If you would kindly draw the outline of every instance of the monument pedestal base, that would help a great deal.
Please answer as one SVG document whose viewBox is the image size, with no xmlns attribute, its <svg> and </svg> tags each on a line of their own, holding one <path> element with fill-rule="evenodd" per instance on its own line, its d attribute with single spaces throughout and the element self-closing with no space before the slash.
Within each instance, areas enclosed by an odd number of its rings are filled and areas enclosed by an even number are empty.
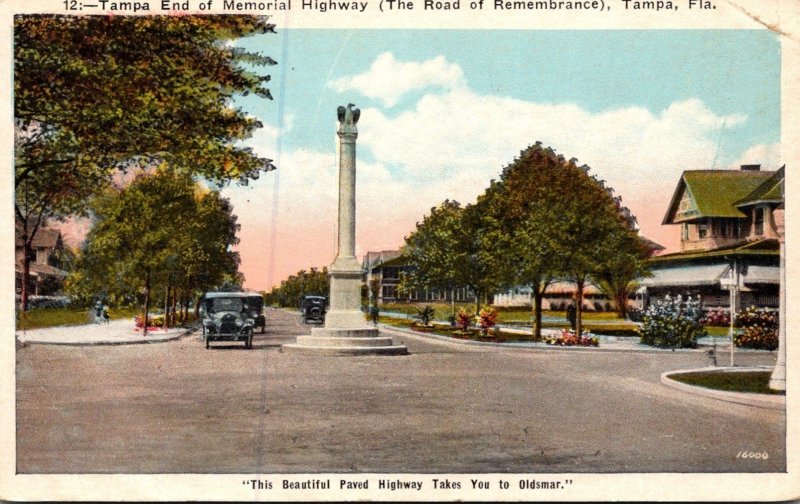
<svg viewBox="0 0 800 504">
<path fill-rule="evenodd" d="M 370 327 L 354 328 L 345 328 L 335 329 L 326 327 L 324 328 L 313 328 L 311 336 L 297 336 L 297 343 L 281 345 L 284 350 L 298 353 L 324 355 L 404 355 L 408 353 L 407 347 L 402 345 L 394 345 L 391 337 L 381 336 L 378 330 Z"/>
</svg>

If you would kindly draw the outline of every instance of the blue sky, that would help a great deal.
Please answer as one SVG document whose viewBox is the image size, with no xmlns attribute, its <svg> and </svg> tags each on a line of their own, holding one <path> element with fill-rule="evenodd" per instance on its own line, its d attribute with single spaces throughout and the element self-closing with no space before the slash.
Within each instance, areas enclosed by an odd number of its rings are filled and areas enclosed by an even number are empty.
<svg viewBox="0 0 800 504">
<path fill-rule="evenodd" d="M 267 215 L 277 217 L 278 234 L 269 240 L 271 264 L 242 245 L 243 264 L 250 287 L 263 288 L 302 268 L 327 264 L 332 260 L 332 217 L 310 230 L 289 221 L 307 215 L 326 215 L 335 205 L 335 107 L 351 101 L 362 109 L 359 131 L 359 252 L 397 247 L 432 205 L 451 197 L 468 204 L 519 150 L 538 140 L 569 157 L 576 157 L 616 188 L 640 220 L 643 233 L 673 245 L 669 229 L 660 229 L 660 220 L 682 169 L 729 168 L 741 162 L 760 162 L 768 169 L 778 168 L 780 132 L 780 42 L 767 30 L 528 31 L 520 30 L 287 30 L 273 35 L 246 39 L 239 44 L 274 57 L 280 64 L 269 69 L 273 102 L 247 96 L 236 103 L 261 119 L 267 127 L 249 142 L 263 155 L 276 158 L 280 173 L 268 175 L 249 188 L 228 190 L 243 224 L 242 241 L 268 224 Z M 289 241 L 306 243 L 315 236 L 325 236 L 325 246 L 305 255 Z"/>
</svg>

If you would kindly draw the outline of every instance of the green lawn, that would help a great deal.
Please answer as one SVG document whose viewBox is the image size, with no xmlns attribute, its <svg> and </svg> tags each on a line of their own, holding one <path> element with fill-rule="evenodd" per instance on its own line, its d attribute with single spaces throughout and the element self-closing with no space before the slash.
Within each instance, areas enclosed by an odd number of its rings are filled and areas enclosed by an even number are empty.
<svg viewBox="0 0 800 504">
<path fill-rule="evenodd" d="M 708 388 L 727 391 L 767 394 L 786 394 L 782 391 L 777 391 L 770 389 L 768 385 L 770 380 L 771 371 L 760 371 L 748 372 L 742 371 L 733 372 L 711 371 L 709 372 L 687 373 L 672 375 L 669 378 L 688 384 Z"/>
<path fill-rule="evenodd" d="M 28 329 L 33 329 L 58 326 L 80 325 L 90 323 L 91 321 L 88 315 L 88 309 L 50 308 L 40 308 L 38 309 L 33 309 L 23 313 L 18 313 L 16 322 L 17 330 Z M 119 308 L 109 310 L 110 319 L 116 319 L 131 318 L 140 311 L 138 308 Z"/>
<path fill-rule="evenodd" d="M 708 335 L 709 336 L 721 337 L 722 336 L 729 336 L 729 327 L 707 326 L 705 328 Z"/>
<path fill-rule="evenodd" d="M 425 329 L 424 332 L 462 339 L 467 339 L 479 341 L 504 342 L 518 342 L 533 341 L 532 334 L 520 334 L 501 331 L 496 334 L 489 335 L 485 337 L 479 334 L 462 335 L 455 333 L 453 328 L 440 325 L 435 325 Z M 415 323 L 413 320 L 393 317 L 379 316 L 380 323 L 396 327 L 407 328 L 411 328 Z"/>
<path fill-rule="evenodd" d="M 634 336 L 638 338 L 637 325 L 628 320 L 619 318 L 614 312 L 583 312 L 582 316 L 585 328 L 591 332 L 609 335 L 626 336 Z M 445 320 L 451 313 L 451 304 L 439 303 L 418 303 L 412 304 L 398 303 L 381 305 L 381 311 L 387 311 L 407 314 L 412 316 L 417 314 L 417 309 L 427 306 L 434 307 L 436 320 Z M 533 314 L 530 309 L 521 308 L 499 309 L 498 322 L 502 324 L 517 324 L 530 327 L 532 323 Z M 542 316 L 552 319 L 543 321 L 543 328 L 565 329 L 570 327 L 564 311 L 544 311 Z M 456 303 L 456 310 L 462 307 L 474 312 L 474 303 Z M 600 321 L 604 322 L 601 324 L 591 324 Z"/>
</svg>

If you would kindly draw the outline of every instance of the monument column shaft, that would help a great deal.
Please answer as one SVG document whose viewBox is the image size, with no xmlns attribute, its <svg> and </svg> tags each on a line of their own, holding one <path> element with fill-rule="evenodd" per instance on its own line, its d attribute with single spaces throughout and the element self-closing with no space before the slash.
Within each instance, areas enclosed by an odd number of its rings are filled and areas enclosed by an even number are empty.
<svg viewBox="0 0 800 504">
<path fill-rule="evenodd" d="M 339 161 L 340 165 L 339 180 L 338 246 L 337 258 L 355 258 L 355 226 L 356 196 L 355 192 L 356 180 L 356 143 L 357 133 L 338 132 L 339 140 Z"/>
<path fill-rule="evenodd" d="M 311 335 L 299 335 L 296 343 L 282 345 L 285 350 L 326 355 L 407 355 L 407 348 L 402 345 L 394 345 L 390 336 L 381 336 L 377 328 L 367 324 L 361 309 L 361 291 L 363 271 L 355 256 L 355 200 L 357 123 L 360 115 L 360 110 L 350 103 L 347 107 L 339 106 L 337 112 L 339 125 L 337 129 L 338 141 L 339 184 L 338 231 L 337 256 L 329 268 L 330 288 L 330 310 L 325 314 L 325 326 L 312 328 Z"/>
</svg>

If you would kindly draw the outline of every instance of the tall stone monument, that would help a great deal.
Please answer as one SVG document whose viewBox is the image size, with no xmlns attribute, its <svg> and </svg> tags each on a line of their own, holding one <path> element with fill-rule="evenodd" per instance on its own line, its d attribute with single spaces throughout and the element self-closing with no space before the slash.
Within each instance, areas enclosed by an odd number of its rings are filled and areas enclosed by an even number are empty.
<svg viewBox="0 0 800 504">
<path fill-rule="evenodd" d="M 406 346 L 393 344 L 391 337 L 381 336 L 378 329 L 368 324 L 361 309 L 361 286 L 364 273 L 355 255 L 356 208 L 355 203 L 357 123 L 361 112 L 352 103 L 346 107 L 338 106 L 339 190 L 338 223 L 338 254 L 329 268 L 330 282 L 330 306 L 325 318 L 325 328 L 313 328 L 311 336 L 298 336 L 297 343 L 282 345 L 285 350 L 313 353 L 353 355 L 366 354 L 407 354 Z"/>
</svg>

